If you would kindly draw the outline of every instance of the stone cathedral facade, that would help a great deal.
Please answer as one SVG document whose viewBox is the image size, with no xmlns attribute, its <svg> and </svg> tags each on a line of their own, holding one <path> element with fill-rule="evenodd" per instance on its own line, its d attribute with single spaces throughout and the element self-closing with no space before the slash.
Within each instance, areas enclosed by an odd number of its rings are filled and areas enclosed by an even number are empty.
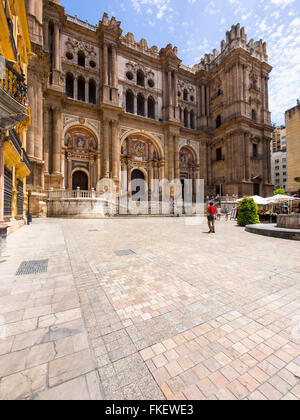
<svg viewBox="0 0 300 420">
<path fill-rule="evenodd" d="M 59 0 L 27 0 L 27 9 L 32 48 L 35 54 L 29 66 L 29 94 L 32 124 L 27 137 L 27 150 L 33 170 L 28 182 L 35 198 L 35 214 L 43 214 L 44 193 L 51 190 L 97 189 L 100 179 L 112 179 L 119 191 L 121 171 L 125 172 L 129 183 L 133 179 L 144 179 L 151 191 L 151 179 L 169 180 L 204 179 L 206 195 L 268 195 L 272 194 L 270 159 L 271 123 L 268 100 L 268 81 L 271 67 L 268 63 L 266 43 L 248 41 L 244 30 L 239 24 L 228 31 L 219 51 L 208 54 L 193 68 L 183 65 L 175 48 L 170 44 L 160 50 L 155 46 L 149 47 L 145 39 L 137 42 L 131 32 L 124 36 L 119 21 L 104 14 L 97 27 L 68 15 Z"/>
</svg>

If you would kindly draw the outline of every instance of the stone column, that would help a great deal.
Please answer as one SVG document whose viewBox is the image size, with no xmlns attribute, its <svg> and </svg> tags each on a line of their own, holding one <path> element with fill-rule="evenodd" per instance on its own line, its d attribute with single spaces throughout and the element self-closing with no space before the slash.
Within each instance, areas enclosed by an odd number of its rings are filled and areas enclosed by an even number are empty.
<svg viewBox="0 0 300 420">
<path fill-rule="evenodd" d="M 266 76 L 265 79 L 265 107 L 266 111 L 269 111 L 269 104 L 268 89 L 268 76 Z"/>
<path fill-rule="evenodd" d="M 148 117 L 148 99 L 149 98 L 145 97 L 144 108 L 144 115 L 147 119 Z"/>
<path fill-rule="evenodd" d="M 37 80 L 36 87 L 35 85 L 36 93 L 36 101 L 37 105 L 36 110 L 36 131 L 35 152 L 35 156 L 39 161 L 43 160 L 43 93 L 42 86 L 41 82 Z"/>
<path fill-rule="evenodd" d="M 174 74 L 174 104 L 177 109 L 178 107 L 178 75 L 177 70 Z"/>
<path fill-rule="evenodd" d="M 134 95 L 134 107 L 133 111 L 134 115 L 137 115 L 137 96 L 135 92 Z"/>
<path fill-rule="evenodd" d="M 74 99 L 77 100 L 78 100 L 78 75 L 74 75 Z"/>
<path fill-rule="evenodd" d="M 104 120 L 103 123 L 103 178 L 109 178 L 109 131 L 110 125 L 108 120 Z"/>
<path fill-rule="evenodd" d="M 263 177 L 264 177 L 263 181 L 264 183 L 268 182 L 268 172 L 269 164 L 268 162 L 269 158 L 269 154 L 267 148 L 267 142 L 266 138 L 262 138 L 263 144 L 263 157 L 264 155 L 263 164 Z"/>
<path fill-rule="evenodd" d="M 165 179 L 165 164 L 163 161 L 161 164 L 160 162 L 159 171 L 159 176 L 160 180 L 161 180 Z"/>
<path fill-rule="evenodd" d="M 105 42 L 103 45 L 103 84 L 106 86 L 108 86 L 108 46 Z"/>
<path fill-rule="evenodd" d="M 245 140 L 245 162 L 246 160 L 245 169 L 245 175 L 246 181 L 250 181 L 251 173 L 251 169 L 250 150 L 250 133 L 246 132 L 244 136 Z"/>
<path fill-rule="evenodd" d="M 97 188 L 97 183 L 98 183 L 101 177 L 101 160 L 99 155 L 97 155 L 96 164 L 97 165 L 96 168 L 96 186 Z"/>
<path fill-rule="evenodd" d="M 54 69 L 60 71 L 60 30 L 59 23 L 55 23 L 54 26 Z"/>
<path fill-rule="evenodd" d="M 35 16 L 35 1 L 33 0 L 28 0 L 28 14 L 29 14 L 33 16 Z"/>
<path fill-rule="evenodd" d="M 208 142 L 207 149 L 207 170 L 208 174 L 207 175 L 207 181 L 209 186 L 211 186 L 212 182 L 212 153 L 210 144 Z"/>
<path fill-rule="evenodd" d="M 112 46 L 112 87 L 114 88 L 118 88 L 118 79 L 117 62 L 117 54 L 116 47 L 114 46 Z"/>
<path fill-rule="evenodd" d="M 200 179 L 203 179 L 205 184 L 207 184 L 207 147 L 206 140 L 201 140 L 200 145 Z"/>
<path fill-rule="evenodd" d="M 43 146 L 44 144 L 43 150 L 44 170 L 44 171 L 47 175 L 49 172 L 49 146 L 50 128 L 49 108 L 44 106 L 44 129 Z"/>
<path fill-rule="evenodd" d="M 119 171 L 120 151 L 119 128 L 119 125 L 117 121 L 112 121 L 112 176 L 114 181 L 118 181 L 119 179 Z"/>
<path fill-rule="evenodd" d="M 70 190 L 72 190 L 72 161 L 70 157 L 68 157 L 67 160 L 67 188 Z"/>
<path fill-rule="evenodd" d="M 202 85 L 201 88 L 201 116 L 205 116 L 206 115 L 205 110 L 205 86 Z"/>
<path fill-rule="evenodd" d="M 168 70 L 168 86 L 169 102 L 169 106 L 172 106 L 173 104 L 172 86 L 172 74 L 171 70 Z"/>
<path fill-rule="evenodd" d="M 28 84 L 28 97 L 31 109 L 31 124 L 28 131 L 27 138 L 27 147 L 26 151 L 29 157 L 34 157 L 34 136 L 35 138 L 34 131 L 35 101 L 34 88 L 32 80 L 30 80 Z"/>
<path fill-rule="evenodd" d="M 168 158 L 169 154 L 168 138 L 168 134 L 165 134 L 165 138 L 164 140 L 165 142 L 164 153 L 165 167 L 164 174 L 168 179 L 168 172 L 167 170 L 169 165 L 168 161 L 169 162 Z M 162 177 L 161 179 L 163 179 Z"/>
<path fill-rule="evenodd" d="M 90 161 L 90 189 L 94 188 L 95 168 L 94 170 L 95 166 L 94 158 L 93 157 Z"/>
<path fill-rule="evenodd" d="M 210 88 L 208 85 L 206 88 L 206 112 L 208 118 L 210 114 Z"/>
<path fill-rule="evenodd" d="M 50 21 L 46 20 L 44 22 L 44 48 L 47 53 L 49 50 L 49 22 Z"/>
<path fill-rule="evenodd" d="M 230 147 L 229 136 L 226 136 L 225 140 L 226 144 L 226 179 L 227 183 L 230 183 L 231 181 L 231 173 L 230 156 Z"/>
<path fill-rule="evenodd" d="M 268 166 L 268 170 L 267 179 L 268 183 L 271 183 L 271 152 L 270 141 L 271 140 L 267 139 L 267 146 L 268 162 L 267 160 Z"/>
<path fill-rule="evenodd" d="M 243 132 L 241 132 L 239 137 L 240 149 L 240 154 L 241 172 L 241 180 L 244 181 L 246 180 L 246 149 L 245 136 Z"/>
<path fill-rule="evenodd" d="M 175 178 L 176 180 L 180 180 L 180 172 L 179 155 L 179 137 L 177 134 L 175 137 L 175 152 L 174 150 L 175 156 L 175 160 L 174 158 L 175 164 Z"/>
<path fill-rule="evenodd" d="M 169 180 L 170 182 L 173 181 L 174 177 L 174 137 L 171 133 L 169 136 L 168 154 L 169 162 L 169 171 L 168 169 L 169 176 Z"/>
<path fill-rule="evenodd" d="M 55 108 L 53 114 L 53 167 L 52 165 L 54 174 L 61 174 L 61 111 L 59 108 Z"/>
<path fill-rule="evenodd" d="M 85 102 L 88 103 L 89 103 L 89 82 L 87 79 L 85 82 Z"/>
</svg>

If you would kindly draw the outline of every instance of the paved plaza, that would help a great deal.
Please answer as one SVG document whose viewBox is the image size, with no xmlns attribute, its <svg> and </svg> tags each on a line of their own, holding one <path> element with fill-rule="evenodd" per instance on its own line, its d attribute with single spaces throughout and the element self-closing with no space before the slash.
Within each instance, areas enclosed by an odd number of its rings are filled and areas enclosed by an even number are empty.
<svg viewBox="0 0 300 420">
<path fill-rule="evenodd" d="M 195 219 L 175 218 L 119 218 L 107 220 L 73 220 L 39 219 L 8 237 L 8 260 L 0 266 L 0 370 L 0 399 L 200 399 L 275 399 L 300 400 L 300 243 L 252 235 L 232 223 L 218 222 L 216 235 L 207 235 L 207 224 L 195 225 Z M 22 262 L 38 261 L 22 270 L 18 270 Z M 29 274 L 31 269 L 37 269 L 37 273 Z"/>
</svg>

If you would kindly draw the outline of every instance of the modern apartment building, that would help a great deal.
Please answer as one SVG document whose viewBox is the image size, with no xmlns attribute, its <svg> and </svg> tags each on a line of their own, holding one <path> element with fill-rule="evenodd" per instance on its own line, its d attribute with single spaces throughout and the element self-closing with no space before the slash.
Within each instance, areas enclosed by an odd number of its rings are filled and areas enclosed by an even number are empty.
<svg viewBox="0 0 300 420">
<path fill-rule="evenodd" d="M 287 153 L 282 151 L 278 151 L 280 152 L 273 153 L 272 156 L 271 160 L 272 180 L 273 185 L 274 183 L 274 188 L 276 189 L 280 188 L 285 190 L 287 192 L 288 188 L 287 179 L 287 171 L 288 173 L 287 166 Z"/>
</svg>

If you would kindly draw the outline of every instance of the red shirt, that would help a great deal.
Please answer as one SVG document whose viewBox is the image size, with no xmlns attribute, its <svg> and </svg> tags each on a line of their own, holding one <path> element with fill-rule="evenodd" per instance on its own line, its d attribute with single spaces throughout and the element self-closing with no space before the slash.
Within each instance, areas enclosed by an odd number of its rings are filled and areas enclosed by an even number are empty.
<svg viewBox="0 0 300 420">
<path fill-rule="evenodd" d="M 207 213 L 210 215 L 215 215 L 217 213 L 217 209 L 213 206 L 209 206 L 207 210 Z"/>
</svg>

